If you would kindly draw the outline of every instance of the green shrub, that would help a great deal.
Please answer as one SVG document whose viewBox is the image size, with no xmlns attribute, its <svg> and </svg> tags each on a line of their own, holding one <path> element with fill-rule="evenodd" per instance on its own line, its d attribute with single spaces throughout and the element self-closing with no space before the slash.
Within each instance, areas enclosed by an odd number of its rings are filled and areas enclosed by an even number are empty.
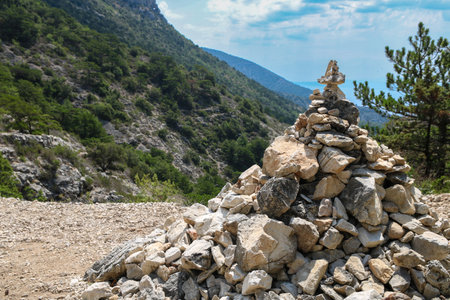
<svg viewBox="0 0 450 300">
<path fill-rule="evenodd" d="M 100 119 L 102 120 L 109 121 L 113 120 L 114 114 L 114 110 L 110 104 L 102 102 L 99 102 L 95 103 L 90 106 L 90 110 Z"/>
<path fill-rule="evenodd" d="M 11 42 L 11 41 L 16 40 L 20 43 L 20 45 L 27 48 L 33 46 L 36 42 L 39 35 L 39 31 L 36 25 L 33 20 L 33 16 L 23 8 L 19 7 L 11 7 L 0 11 L 0 38 L 3 40 Z"/>
<path fill-rule="evenodd" d="M 167 140 L 167 136 L 169 133 L 167 129 L 161 129 L 157 131 L 158 138 L 159 136 L 161 139 L 165 141 Z"/>
<path fill-rule="evenodd" d="M 104 171 L 110 169 L 114 169 L 121 168 L 120 164 L 124 162 L 126 158 L 125 153 L 126 153 L 123 147 L 113 142 L 108 143 L 99 143 L 90 151 L 89 155 L 98 166 Z"/>
<path fill-rule="evenodd" d="M 152 114 L 152 106 L 149 102 L 142 98 L 138 98 L 135 103 L 136 107 L 146 114 L 147 116 L 151 116 Z"/>
<path fill-rule="evenodd" d="M 8 160 L 0 154 L 0 196 L 4 197 L 8 197 L 23 198 L 18 189 L 18 180 L 14 177 L 13 170 L 10 165 Z"/>
<path fill-rule="evenodd" d="M 74 166 L 78 168 L 82 166 L 81 165 L 80 159 L 75 151 L 74 151 L 68 147 L 60 145 L 56 145 L 53 149 L 54 154 L 58 157 L 59 157 L 68 161 Z"/>
<path fill-rule="evenodd" d="M 422 192 L 426 194 L 435 194 L 446 193 L 450 193 L 450 176 L 445 176 L 446 175 L 439 177 L 440 178 L 424 180 L 419 183 L 419 187 Z"/>
<path fill-rule="evenodd" d="M 197 166 L 200 164 L 200 157 L 196 152 L 189 150 L 183 157 L 183 162 L 184 162 L 188 164 L 192 163 Z"/>
<path fill-rule="evenodd" d="M 145 175 L 142 177 L 136 176 L 135 181 L 137 185 L 141 190 L 140 194 L 138 196 L 139 201 L 144 202 L 165 202 L 173 200 L 178 196 L 181 196 L 182 193 L 171 180 L 162 181 L 158 180 L 158 177 L 155 173 L 151 178 L 149 175 Z"/>
</svg>

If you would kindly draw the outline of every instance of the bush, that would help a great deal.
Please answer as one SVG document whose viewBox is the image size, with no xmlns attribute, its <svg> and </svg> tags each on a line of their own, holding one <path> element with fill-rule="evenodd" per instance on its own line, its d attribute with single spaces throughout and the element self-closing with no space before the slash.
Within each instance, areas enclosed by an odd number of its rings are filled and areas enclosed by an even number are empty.
<svg viewBox="0 0 450 300">
<path fill-rule="evenodd" d="M 167 136 L 169 132 L 168 131 L 167 129 L 160 129 L 162 130 L 158 130 L 157 133 L 158 137 L 159 137 L 164 141 L 168 140 L 167 139 Z"/>
<path fill-rule="evenodd" d="M 145 174 L 142 178 L 137 175 L 135 179 L 136 185 L 141 189 L 141 193 L 138 196 L 139 201 L 144 202 L 155 202 L 170 201 L 182 194 L 181 192 L 171 180 L 162 181 L 158 180 L 158 176 L 155 174 L 151 177 Z"/>
<path fill-rule="evenodd" d="M 147 116 L 151 116 L 152 114 L 152 106 L 149 102 L 142 98 L 138 98 L 135 103 L 136 107 L 146 114 Z"/>
<path fill-rule="evenodd" d="M 423 181 L 419 183 L 419 187 L 422 192 L 426 194 L 450 193 L 450 177 L 445 175 L 438 178 L 434 179 L 423 180 Z"/>
<path fill-rule="evenodd" d="M 100 143 L 95 146 L 95 148 L 90 151 L 89 155 L 100 168 L 104 171 L 111 169 L 115 169 L 119 168 L 119 164 L 123 163 L 125 160 L 125 151 L 123 147 L 112 142 L 110 143 Z"/>
<path fill-rule="evenodd" d="M 13 170 L 10 165 L 8 160 L 6 159 L 0 154 L 0 196 L 4 197 L 8 197 L 23 198 L 18 189 L 18 180 L 14 177 Z"/>
<path fill-rule="evenodd" d="M 28 48 L 35 44 L 39 35 L 39 31 L 33 21 L 31 14 L 24 9 L 20 7 L 11 7 L 11 8 L 4 10 L 0 12 L 0 39 L 10 42 L 17 39 L 21 46 Z"/>
<path fill-rule="evenodd" d="M 63 107 L 59 112 L 59 120 L 63 128 L 68 131 L 77 134 L 81 139 L 102 138 L 107 136 L 106 132 L 102 126 L 98 118 L 89 111 L 84 109 L 79 109 Z"/>
<path fill-rule="evenodd" d="M 90 109 L 99 119 L 107 121 L 111 121 L 113 119 L 114 115 L 114 110 L 110 104 L 106 103 L 98 102 L 99 103 L 95 103 L 90 106 Z"/>
</svg>

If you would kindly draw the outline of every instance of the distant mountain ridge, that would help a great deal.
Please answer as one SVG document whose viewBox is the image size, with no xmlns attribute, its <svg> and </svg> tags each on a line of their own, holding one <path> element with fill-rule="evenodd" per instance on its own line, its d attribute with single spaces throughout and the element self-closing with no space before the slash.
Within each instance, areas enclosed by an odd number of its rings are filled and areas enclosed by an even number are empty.
<svg viewBox="0 0 450 300">
<path fill-rule="evenodd" d="M 275 73 L 255 63 L 245 59 L 235 56 L 226 53 L 218 50 L 202 47 L 203 50 L 226 62 L 232 67 L 239 71 L 248 77 L 256 81 L 267 88 L 280 94 L 286 98 L 299 105 L 302 107 L 307 108 L 309 104 L 309 96 L 312 92 L 312 90 L 293 83 L 287 80 Z"/>
<path fill-rule="evenodd" d="M 226 53 L 218 50 L 203 47 L 202 49 L 228 64 L 248 77 L 254 80 L 264 86 L 305 109 L 307 109 L 310 103 L 309 96 L 312 92 L 312 90 L 295 83 L 289 81 L 269 70 L 251 61 L 235 56 Z M 361 124 L 368 124 L 376 126 L 381 125 L 387 122 L 387 119 L 380 115 L 370 108 L 362 106 L 358 106 L 360 113 Z"/>
</svg>

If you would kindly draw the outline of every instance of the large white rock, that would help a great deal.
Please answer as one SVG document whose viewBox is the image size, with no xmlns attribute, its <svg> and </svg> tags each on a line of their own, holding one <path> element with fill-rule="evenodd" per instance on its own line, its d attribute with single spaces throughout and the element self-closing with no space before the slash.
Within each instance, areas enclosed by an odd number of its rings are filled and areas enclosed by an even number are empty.
<svg viewBox="0 0 450 300">
<path fill-rule="evenodd" d="M 376 290 L 372 289 L 370 290 L 363 291 L 359 292 L 356 292 L 345 298 L 344 300 L 380 300 L 383 298 L 382 297 Z"/>
<path fill-rule="evenodd" d="M 366 143 L 362 145 L 362 150 L 365 155 L 366 159 L 370 162 L 374 162 L 384 154 L 382 154 L 382 150 L 381 148 L 375 140 L 371 138 L 370 137 Z"/>
<path fill-rule="evenodd" d="M 358 168 L 353 170 L 352 171 L 352 176 L 357 177 L 373 177 L 375 180 L 376 184 L 381 185 L 383 185 L 385 178 L 386 180 L 386 176 L 384 173 L 373 170 L 366 168 Z"/>
<path fill-rule="evenodd" d="M 399 208 L 400 212 L 405 214 L 412 215 L 416 212 L 414 204 L 414 201 L 410 194 L 411 193 L 408 193 L 404 186 L 400 185 L 401 184 L 397 184 L 393 186 L 386 189 L 385 199 L 383 200 L 388 201 L 395 203 Z"/>
<path fill-rule="evenodd" d="M 219 208 L 218 212 L 205 214 L 200 216 L 195 219 L 195 223 L 194 227 L 197 232 L 198 235 L 201 236 L 207 235 L 212 236 L 217 232 L 218 232 L 222 231 L 223 227 L 223 223 L 225 219 Z"/>
<path fill-rule="evenodd" d="M 354 144 L 352 138 L 340 133 L 330 131 L 327 131 L 323 132 L 317 133 L 315 138 L 323 144 L 327 146 L 333 146 L 346 149 L 352 149 Z"/>
<path fill-rule="evenodd" d="M 195 219 L 200 216 L 206 214 L 210 212 L 208 208 L 208 207 L 205 206 L 199 203 L 194 203 L 193 205 L 189 206 L 183 214 L 183 218 L 186 223 L 192 225 L 196 224 L 195 223 Z"/>
<path fill-rule="evenodd" d="M 354 275 L 357 279 L 361 281 L 367 279 L 368 275 L 369 274 L 365 271 L 364 266 L 362 262 L 360 257 L 356 255 L 352 255 L 347 261 L 345 264 L 345 269 Z"/>
<path fill-rule="evenodd" d="M 185 247 L 189 244 L 189 240 L 187 238 L 186 230 L 188 226 L 188 224 L 183 220 L 179 220 L 173 223 L 172 223 L 168 229 L 167 237 L 169 242 L 173 245 L 179 245 L 183 247 Z"/>
<path fill-rule="evenodd" d="M 346 209 L 360 222 L 376 226 L 380 224 L 382 219 L 382 206 L 381 201 L 378 196 L 374 178 L 370 177 L 352 177 L 348 184 L 342 192 L 340 198 Z"/>
<path fill-rule="evenodd" d="M 235 285 L 236 283 L 240 282 L 244 279 L 247 274 L 247 273 L 242 270 L 239 266 L 238 264 L 234 264 L 226 271 L 224 276 L 226 280 L 229 284 Z"/>
<path fill-rule="evenodd" d="M 211 242 L 204 240 L 196 240 L 183 252 L 181 259 L 181 266 L 186 269 L 204 270 L 208 269 L 211 265 Z"/>
<path fill-rule="evenodd" d="M 302 288 L 304 293 L 306 293 L 310 295 L 314 295 L 322 279 L 325 274 L 328 267 L 328 262 L 322 258 L 318 260 L 313 260 L 301 267 L 301 269 L 297 272 L 296 277 L 298 281 L 298 285 Z"/>
<path fill-rule="evenodd" d="M 356 158 L 350 156 L 343 153 L 340 149 L 332 147 L 324 147 L 318 157 L 319 162 L 321 170 L 325 173 L 332 173 L 337 174 L 344 170 L 348 165 L 356 160 Z"/>
<path fill-rule="evenodd" d="M 389 217 L 402 225 L 402 227 L 408 230 L 412 231 L 417 234 L 421 234 L 427 231 L 428 231 L 428 229 L 422 225 L 420 221 L 419 221 L 415 218 L 413 216 L 399 213 L 390 213 Z"/>
<path fill-rule="evenodd" d="M 337 176 L 333 175 L 322 178 L 316 186 L 313 197 L 314 200 L 319 200 L 325 198 L 331 198 L 340 194 L 345 187 L 345 184 L 340 181 Z"/>
<path fill-rule="evenodd" d="M 412 242 L 412 246 L 413 250 L 417 252 L 423 256 L 425 260 L 441 260 L 446 258 L 450 252 L 449 241 L 444 237 L 430 231 L 428 231 L 421 234 L 415 236 Z"/>
<path fill-rule="evenodd" d="M 316 225 L 304 219 L 300 218 L 292 218 L 289 225 L 293 228 L 297 238 L 297 246 L 300 251 L 304 253 L 310 252 L 318 240 L 320 235 Z"/>
<path fill-rule="evenodd" d="M 296 175 L 303 179 L 308 179 L 313 177 L 317 173 L 319 166 L 316 157 L 316 150 L 312 149 L 294 138 L 287 136 L 278 136 L 273 142 L 265 151 L 263 159 L 263 172 L 272 177 L 283 177 L 292 174 Z"/>
<path fill-rule="evenodd" d="M 243 203 L 250 202 L 252 202 L 252 198 L 251 197 L 247 195 L 243 195 L 232 193 L 228 193 L 223 199 L 220 205 L 221 207 L 228 208 L 233 208 Z"/>
<path fill-rule="evenodd" d="M 108 282 L 98 282 L 91 285 L 83 292 L 81 296 L 83 300 L 98 300 L 103 298 L 107 298 L 111 296 L 112 296 L 111 288 Z"/>
<path fill-rule="evenodd" d="M 244 280 L 242 288 L 242 294 L 245 295 L 249 295 L 254 293 L 258 291 L 259 290 L 267 290 L 271 288 L 273 278 L 263 270 L 256 270 L 247 274 Z"/>
<path fill-rule="evenodd" d="M 324 236 L 320 239 L 320 244 L 329 249 L 336 249 L 342 241 L 344 237 L 343 235 L 339 233 L 340 232 L 333 227 L 331 227 L 325 232 Z"/>
<path fill-rule="evenodd" d="M 384 239 L 382 231 L 380 230 L 372 232 L 367 231 L 364 227 L 360 227 L 359 229 L 358 227 L 358 237 L 364 247 L 371 248 L 373 248 L 383 243 Z"/>
<path fill-rule="evenodd" d="M 246 272 L 257 269 L 265 270 L 270 273 L 275 273 L 281 270 L 284 264 L 291 262 L 295 258 L 297 242 L 295 237 L 294 230 L 290 227 L 283 224 L 282 222 L 271 219 L 265 215 L 255 215 L 248 220 L 239 224 L 236 245 L 236 257 L 240 267 Z"/>
</svg>

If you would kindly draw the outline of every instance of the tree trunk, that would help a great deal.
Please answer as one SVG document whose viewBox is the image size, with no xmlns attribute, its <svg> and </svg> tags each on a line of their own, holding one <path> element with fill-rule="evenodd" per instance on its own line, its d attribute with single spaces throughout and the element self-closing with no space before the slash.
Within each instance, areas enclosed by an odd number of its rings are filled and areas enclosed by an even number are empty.
<svg viewBox="0 0 450 300">
<path fill-rule="evenodd" d="M 437 177 L 440 177 L 446 174 L 447 151 L 448 146 L 447 135 L 447 129 L 449 121 L 447 117 L 445 115 L 444 117 L 439 124 L 438 128 L 439 130 L 439 136 L 438 143 L 439 143 L 438 147 L 439 151 L 438 156 L 439 157 L 438 164 L 437 173 Z"/>
<path fill-rule="evenodd" d="M 430 146 L 431 142 L 431 134 L 432 118 L 432 114 L 430 114 L 427 123 L 427 127 L 425 145 L 425 155 L 426 161 L 425 176 L 429 177 L 428 176 L 430 175 L 431 167 L 431 161 L 432 163 L 431 156 Z"/>
</svg>

